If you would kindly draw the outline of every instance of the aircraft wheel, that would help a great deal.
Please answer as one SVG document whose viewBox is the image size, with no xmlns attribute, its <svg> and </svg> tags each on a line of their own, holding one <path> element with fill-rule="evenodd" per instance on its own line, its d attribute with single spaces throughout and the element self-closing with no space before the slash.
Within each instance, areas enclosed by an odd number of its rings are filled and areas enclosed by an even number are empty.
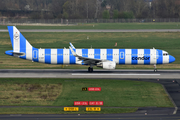
<svg viewBox="0 0 180 120">
<path fill-rule="evenodd" d="M 89 72 L 93 72 L 93 68 L 90 68 L 89 66 L 88 71 Z"/>
<path fill-rule="evenodd" d="M 89 66 L 88 68 L 88 72 L 91 72 L 91 68 Z"/>
<path fill-rule="evenodd" d="M 92 67 L 90 72 L 93 72 L 93 68 Z"/>
</svg>

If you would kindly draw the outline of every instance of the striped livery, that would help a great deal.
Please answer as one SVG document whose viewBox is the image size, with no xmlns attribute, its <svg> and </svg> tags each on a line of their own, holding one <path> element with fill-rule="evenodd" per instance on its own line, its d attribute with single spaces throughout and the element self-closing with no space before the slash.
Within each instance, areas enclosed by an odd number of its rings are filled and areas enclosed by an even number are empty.
<svg viewBox="0 0 180 120">
<path fill-rule="evenodd" d="M 79 55 L 85 58 L 100 59 L 100 60 L 113 61 L 117 64 L 121 64 L 121 65 L 125 64 L 140 65 L 163 64 L 165 64 L 170 63 L 175 61 L 175 58 L 167 53 L 166 51 L 155 49 L 75 49 L 73 45 L 73 47 L 74 51 Z M 31 60 L 35 62 L 39 62 L 49 64 L 80 64 L 84 65 L 83 60 L 79 60 L 79 58 L 73 55 L 71 50 L 69 49 L 38 49 L 33 47 L 24 37 L 15 26 L 8 26 L 9 33 L 13 49 L 5 52 L 7 55 L 16 56 L 23 59 Z"/>
</svg>

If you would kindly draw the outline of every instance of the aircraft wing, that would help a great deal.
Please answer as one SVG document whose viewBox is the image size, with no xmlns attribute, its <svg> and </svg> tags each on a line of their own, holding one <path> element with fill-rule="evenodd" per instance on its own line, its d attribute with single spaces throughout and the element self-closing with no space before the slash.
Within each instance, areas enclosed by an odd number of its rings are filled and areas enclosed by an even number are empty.
<svg viewBox="0 0 180 120">
<path fill-rule="evenodd" d="M 97 59 L 91 58 L 80 56 L 82 55 L 78 55 L 69 45 L 69 47 L 72 53 L 76 58 L 77 56 L 79 60 L 83 60 L 83 63 L 86 64 L 96 64 L 103 61 L 107 61 L 109 60 Z"/>
</svg>

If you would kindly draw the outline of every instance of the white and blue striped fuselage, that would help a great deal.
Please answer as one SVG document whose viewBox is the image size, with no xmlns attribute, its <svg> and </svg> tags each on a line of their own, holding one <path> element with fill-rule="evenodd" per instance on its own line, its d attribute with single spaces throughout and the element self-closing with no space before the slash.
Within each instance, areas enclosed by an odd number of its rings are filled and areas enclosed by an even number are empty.
<svg viewBox="0 0 180 120">
<path fill-rule="evenodd" d="M 160 64 L 165 64 L 173 62 L 172 60 L 171 62 L 170 56 L 166 51 L 154 49 L 75 49 L 76 53 L 84 57 L 99 59 L 102 59 L 116 62 L 116 64 L 124 64 L 131 65 L 129 64 L 136 65 L 141 65 Z M 32 48 L 27 48 L 25 51 L 20 49 L 20 52 L 24 52 L 25 54 L 24 56 L 20 56 L 20 58 L 34 61 L 35 62 L 45 63 L 48 64 L 82 64 L 83 66 L 83 62 L 73 55 L 70 49 L 37 49 L 30 46 Z"/>
</svg>

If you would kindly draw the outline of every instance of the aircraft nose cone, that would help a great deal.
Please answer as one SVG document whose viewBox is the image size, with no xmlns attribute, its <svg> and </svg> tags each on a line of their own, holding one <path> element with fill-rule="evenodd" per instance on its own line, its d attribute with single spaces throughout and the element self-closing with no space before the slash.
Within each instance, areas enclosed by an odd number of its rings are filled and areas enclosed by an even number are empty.
<svg viewBox="0 0 180 120">
<path fill-rule="evenodd" d="M 174 57 L 170 55 L 169 58 L 169 63 L 171 63 L 175 61 L 175 58 Z"/>
</svg>

